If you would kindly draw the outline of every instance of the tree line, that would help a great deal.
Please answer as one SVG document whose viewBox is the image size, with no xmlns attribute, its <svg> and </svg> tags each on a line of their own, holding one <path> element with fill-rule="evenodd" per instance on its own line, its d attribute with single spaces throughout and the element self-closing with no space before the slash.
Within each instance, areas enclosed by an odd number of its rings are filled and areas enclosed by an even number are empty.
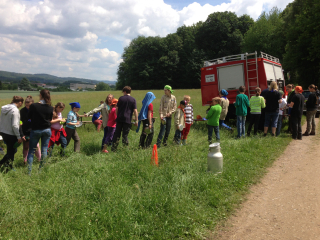
<svg viewBox="0 0 320 240">
<path fill-rule="evenodd" d="M 199 22 L 191 26 L 183 26 L 178 28 L 176 32 L 165 37 L 149 37 L 139 36 L 131 41 L 129 46 L 125 48 L 122 56 L 123 62 L 118 66 L 116 88 L 121 90 L 126 84 L 135 89 L 162 89 L 164 84 L 168 84 L 175 88 L 200 88 L 200 70 L 204 61 L 230 55 L 248 52 L 261 51 L 279 58 L 285 72 L 286 81 L 307 87 L 311 83 L 320 84 L 320 30 L 319 26 L 320 18 L 320 0 L 295 0 L 282 11 L 275 7 L 269 12 L 263 12 L 255 22 L 249 15 L 238 16 L 231 12 L 217 12 L 209 15 L 205 22 Z"/>
</svg>

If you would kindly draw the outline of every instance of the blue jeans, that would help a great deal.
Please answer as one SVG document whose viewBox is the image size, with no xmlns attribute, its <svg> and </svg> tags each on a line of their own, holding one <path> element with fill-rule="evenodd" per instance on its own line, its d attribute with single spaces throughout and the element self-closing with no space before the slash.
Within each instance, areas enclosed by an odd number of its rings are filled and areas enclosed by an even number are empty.
<svg viewBox="0 0 320 240">
<path fill-rule="evenodd" d="M 181 131 L 177 129 L 175 132 L 174 138 L 174 142 L 177 144 L 180 144 L 181 134 L 182 131 Z"/>
<path fill-rule="evenodd" d="M 264 127 L 269 127 L 270 125 L 270 121 L 271 123 L 271 127 L 272 127 L 276 128 L 277 126 L 277 125 L 279 114 L 278 112 L 266 112 L 265 115 L 265 120 Z"/>
<path fill-rule="evenodd" d="M 237 130 L 238 134 L 237 137 L 240 138 L 241 136 L 245 137 L 245 128 L 246 116 L 237 116 Z"/>
<path fill-rule="evenodd" d="M 108 131 L 108 127 L 105 127 L 104 130 L 104 135 L 102 140 L 101 149 L 102 150 L 104 146 L 104 144 Z"/>
<path fill-rule="evenodd" d="M 225 124 L 224 121 L 225 120 L 219 120 L 219 126 L 221 126 L 229 130 L 233 129 L 232 128 Z"/>
<path fill-rule="evenodd" d="M 218 141 L 220 141 L 219 126 L 213 126 L 207 125 L 208 131 L 208 140 L 210 144 L 212 141 L 213 130 L 215 133 L 217 142 Z"/>
<path fill-rule="evenodd" d="M 49 142 L 51 135 L 51 130 L 49 127 L 48 129 L 38 130 L 31 130 L 29 144 L 29 150 L 27 159 L 28 167 L 29 174 L 31 174 L 33 160 L 34 154 L 40 139 L 41 139 L 41 159 L 39 168 L 40 168 L 44 165 L 45 161 L 45 159 L 47 156 L 47 151 Z"/>
<path fill-rule="evenodd" d="M 166 118 L 166 122 L 167 123 L 163 124 L 161 122 L 160 120 L 161 125 L 160 123 L 160 130 L 157 140 L 157 147 L 159 148 L 161 143 L 162 137 L 163 139 L 163 145 L 166 146 L 167 144 L 167 140 L 170 133 L 171 125 L 171 118 L 166 117 L 168 118 Z M 164 139 L 163 137 L 164 135 Z"/>
<path fill-rule="evenodd" d="M 276 134 L 277 137 L 278 135 L 279 137 L 280 133 L 282 126 L 282 117 L 284 116 L 280 115 L 279 114 L 278 120 Z"/>
</svg>

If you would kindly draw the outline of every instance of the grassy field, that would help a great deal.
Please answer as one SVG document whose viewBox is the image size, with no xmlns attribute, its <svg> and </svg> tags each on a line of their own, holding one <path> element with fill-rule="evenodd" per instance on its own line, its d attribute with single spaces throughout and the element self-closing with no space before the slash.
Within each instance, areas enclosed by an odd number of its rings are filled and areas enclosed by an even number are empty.
<svg viewBox="0 0 320 240">
<path fill-rule="evenodd" d="M 254 137 L 237 140 L 227 131 L 221 130 L 221 145 L 224 158 L 224 172 L 216 176 L 206 172 L 208 147 L 206 124 L 194 124 L 191 129 L 187 146 L 179 147 L 172 144 L 174 132 L 172 129 L 169 139 L 169 146 L 158 149 L 160 167 L 150 166 L 152 150 L 138 150 L 139 133 L 131 132 L 129 136 L 130 145 L 126 149 L 120 145 L 117 153 L 103 154 L 99 152 L 103 132 L 97 133 L 92 124 L 78 129 L 81 140 L 81 154 L 72 153 L 73 142 L 67 147 L 67 156 L 62 158 L 57 155 L 57 147 L 41 174 L 37 172 L 37 162 L 35 161 L 31 178 L 26 174 L 27 170 L 23 164 L 21 147 L 16 155 L 15 167 L 16 171 L 0 175 L 0 238 L 7 239 L 204 239 L 218 222 L 228 217 L 237 205 L 243 201 L 250 186 L 258 181 L 272 163 L 283 151 L 291 139 L 284 133 L 277 138 L 267 137 Z M 79 113 L 87 112 L 97 106 L 100 100 L 105 100 L 107 92 L 79 92 L 52 96 L 53 102 L 62 101 L 66 103 L 80 101 L 82 108 Z M 201 90 L 178 90 L 173 93 L 179 102 L 185 93 L 191 96 L 191 102 L 194 106 L 195 114 L 205 116 L 206 107 L 201 107 Z M 139 110 L 146 91 L 133 91 L 132 96 L 136 98 Z M 154 101 L 156 118 L 160 99 L 164 91 L 153 91 L 157 97 Z M 159 119 L 156 120 L 154 144 L 159 130 Z M 0 106 L 9 103 L 11 99 L 1 99 Z M 112 93 L 118 98 L 122 94 L 118 91 Z M 65 117 L 69 109 L 68 108 L 62 113 Z"/>
</svg>

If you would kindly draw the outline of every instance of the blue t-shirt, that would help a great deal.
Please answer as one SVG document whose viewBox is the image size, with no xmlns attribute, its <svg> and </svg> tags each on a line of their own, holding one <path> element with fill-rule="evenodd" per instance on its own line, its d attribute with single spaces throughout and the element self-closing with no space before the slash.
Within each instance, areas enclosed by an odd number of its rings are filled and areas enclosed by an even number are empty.
<svg viewBox="0 0 320 240">
<path fill-rule="evenodd" d="M 76 113 L 71 110 L 68 114 L 66 123 L 77 123 L 78 122 Z M 69 125 L 67 124 L 66 127 L 73 129 L 77 128 L 74 126 L 76 125 Z"/>
<path fill-rule="evenodd" d="M 92 122 L 93 122 L 99 118 L 101 114 L 102 113 L 98 112 L 94 114 L 93 114 L 92 118 Z"/>
</svg>

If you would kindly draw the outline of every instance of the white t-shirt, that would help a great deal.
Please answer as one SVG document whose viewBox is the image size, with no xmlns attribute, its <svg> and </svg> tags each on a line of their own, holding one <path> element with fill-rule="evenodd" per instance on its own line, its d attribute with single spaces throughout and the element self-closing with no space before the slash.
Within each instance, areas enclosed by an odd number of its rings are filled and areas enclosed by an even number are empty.
<svg viewBox="0 0 320 240">
<path fill-rule="evenodd" d="M 279 104 L 279 115 L 283 115 L 283 109 L 286 107 L 287 103 L 286 99 L 284 98 L 282 98 L 282 102 L 280 103 Z"/>
</svg>

